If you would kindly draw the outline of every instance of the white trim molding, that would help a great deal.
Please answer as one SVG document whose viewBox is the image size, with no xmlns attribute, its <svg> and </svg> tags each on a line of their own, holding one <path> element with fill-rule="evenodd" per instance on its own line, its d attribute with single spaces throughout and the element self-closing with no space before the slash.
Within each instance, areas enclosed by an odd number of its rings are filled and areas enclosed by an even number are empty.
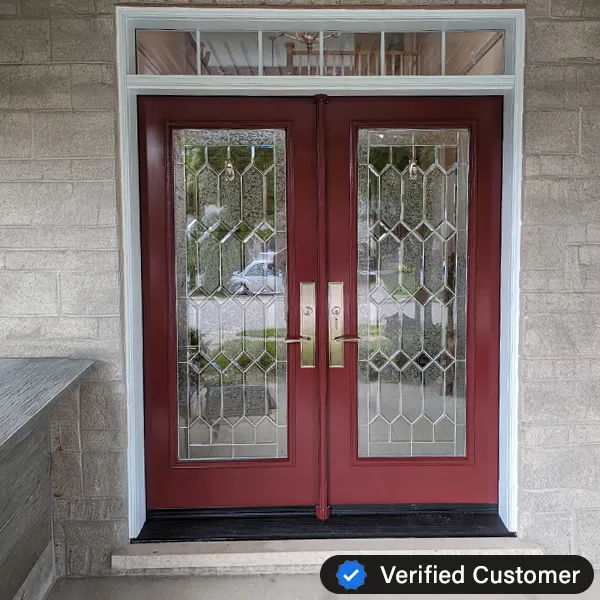
<svg viewBox="0 0 600 600">
<path fill-rule="evenodd" d="M 490 95 L 511 92 L 515 85 L 515 77 L 511 75 L 493 76 L 389 76 L 330 77 L 316 76 L 301 77 L 301 83 L 298 76 L 261 77 L 255 76 L 203 76 L 200 86 L 198 76 L 177 75 L 167 76 L 145 75 L 129 75 L 127 79 L 127 88 L 139 95 L 163 94 L 192 96 L 197 95 L 238 95 L 257 96 L 270 95 L 287 96 L 310 95 L 325 93 L 332 96 L 433 95 Z"/>
<path fill-rule="evenodd" d="M 129 90 L 126 82 L 128 67 L 132 60 L 135 66 L 135 36 L 132 45 L 127 33 L 127 22 L 122 13 L 122 9 L 117 8 L 117 64 L 119 111 L 119 146 L 122 204 L 122 229 L 124 282 L 125 372 L 127 407 L 128 449 L 127 453 L 128 491 L 128 517 L 130 538 L 136 537 L 142 529 L 146 516 L 146 488 L 145 477 L 143 377 L 142 323 L 141 258 L 139 206 L 139 169 L 137 147 L 137 96 Z"/>
<path fill-rule="evenodd" d="M 501 95 L 504 99 L 502 250 L 501 282 L 499 514 L 510 532 L 517 530 L 517 475 L 519 273 L 522 152 L 523 79 L 525 46 L 525 14 L 523 9 L 448 10 L 376 9 L 290 9 L 117 7 L 117 60 L 119 99 L 120 153 L 124 258 L 124 295 L 127 399 L 128 405 L 128 456 L 129 534 L 132 539 L 139 534 L 146 518 L 144 445 L 143 365 L 141 303 L 141 271 L 139 213 L 139 185 L 137 133 L 137 96 L 142 95 L 227 95 L 252 96 L 285 95 L 305 96 L 313 94 L 379 96 L 420 96 Z M 208 76 L 204 75 L 178 76 L 137 75 L 135 31 L 139 29 L 176 29 L 194 32 L 211 31 L 272 31 L 289 29 L 291 25 L 297 30 L 367 31 L 371 32 L 505 30 L 505 76 L 414 76 L 330 77 Z"/>
<path fill-rule="evenodd" d="M 523 142 L 524 81 L 525 59 L 525 15 L 522 11 L 515 20 L 515 26 L 505 40 L 506 62 L 511 61 L 514 66 L 515 79 L 513 90 L 505 95 L 504 118 L 502 240 L 501 269 L 501 326 L 500 349 L 499 485 L 499 514 L 508 530 L 517 533 L 518 515 L 518 412 L 519 390 L 519 338 L 520 306 L 519 296 L 520 278 L 520 261 Z"/>
</svg>

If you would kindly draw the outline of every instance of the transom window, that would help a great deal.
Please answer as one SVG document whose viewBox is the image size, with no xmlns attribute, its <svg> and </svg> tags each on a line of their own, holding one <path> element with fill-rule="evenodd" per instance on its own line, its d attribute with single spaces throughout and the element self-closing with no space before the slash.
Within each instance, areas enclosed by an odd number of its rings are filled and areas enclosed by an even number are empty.
<svg viewBox="0 0 600 600">
<path fill-rule="evenodd" d="M 454 31 L 378 31 L 350 32 L 331 29 L 316 31 L 298 31 L 292 22 L 285 31 L 224 31 L 136 30 L 137 74 L 171 75 L 232 76 L 377 76 L 504 75 L 504 30 Z"/>
</svg>

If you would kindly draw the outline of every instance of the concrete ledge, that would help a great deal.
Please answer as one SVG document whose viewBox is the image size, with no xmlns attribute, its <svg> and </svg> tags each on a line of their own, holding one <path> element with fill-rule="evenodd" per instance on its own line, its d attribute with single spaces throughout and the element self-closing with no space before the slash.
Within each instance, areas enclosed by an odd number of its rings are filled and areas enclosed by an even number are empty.
<svg viewBox="0 0 600 600">
<path fill-rule="evenodd" d="M 541 547 L 535 543 L 509 538 L 468 538 L 410 539 L 367 539 L 267 541 L 205 542 L 134 544 L 114 553 L 112 557 L 112 567 L 116 574 L 173 575 L 195 574 L 200 575 L 318 573 L 323 562 L 331 556 L 338 554 L 447 555 L 489 554 L 494 555 L 520 555 L 543 554 Z"/>
</svg>

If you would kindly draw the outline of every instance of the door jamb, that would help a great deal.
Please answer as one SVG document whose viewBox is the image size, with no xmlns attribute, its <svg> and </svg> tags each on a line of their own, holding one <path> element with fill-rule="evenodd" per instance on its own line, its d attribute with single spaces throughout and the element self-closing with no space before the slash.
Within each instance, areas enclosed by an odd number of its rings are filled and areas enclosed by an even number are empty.
<svg viewBox="0 0 600 600">
<path fill-rule="evenodd" d="M 297 95 L 312 96 L 316 94 L 378 96 L 434 95 L 443 96 L 496 94 L 504 96 L 502 214 L 500 383 L 499 514 L 508 530 L 517 531 L 517 493 L 518 471 L 517 448 L 518 405 L 519 275 L 521 212 L 523 86 L 525 49 L 525 11 L 521 9 L 486 10 L 370 10 L 308 9 L 280 12 L 293 21 L 295 15 L 331 20 L 342 15 L 363 25 L 372 18 L 389 18 L 392 13 L 400 13 L 404 22 L 410 22 L 413 31 L 425 20 L 465 27 L 471 18 L 479 29 L 505 28 L 505 63 L 512 75 L 492 76 L 349 77 L 345 78 L 309 77 L 241 77 L 132 75 L 135 71 L 135 27 L 150 19 L 155 29 L 167 29 L 166 22 L 175 17 L 188 19 L 219 11 L 197 8 L 183 9 L 171 8 L 117 7 L 117 62 L 119 105 L 120 188 L 122 192 L 123 284 L 125 343 L 125 372 L 128 420 L 128 503 L 129 537 L 136 538 L 146 519 L 145 491 L 142 333 L 141 296 L 141 265 L 139 215 L 139 183 L 137 115 L 137 95 Z M 242 8 L 221 10 L 222 19 L 244 19 Z M 253 15 L 273 16 L 274 10 L 253 9 Z"/>
</svg>

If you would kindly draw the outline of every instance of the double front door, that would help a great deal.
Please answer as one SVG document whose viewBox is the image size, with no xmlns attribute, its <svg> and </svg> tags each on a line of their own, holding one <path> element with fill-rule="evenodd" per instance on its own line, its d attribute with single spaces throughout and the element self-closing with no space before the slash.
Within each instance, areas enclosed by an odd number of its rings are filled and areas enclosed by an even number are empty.
<svg viewBox="0 0 600 600">
<path fill-rule="evenodd" d="M 139 106 L 147 502 L 149 509 L 236 507 L 314 507 L 320 519 L 344 506 L 497 503 L 500 205 L 502 100 L 498 98 L 316 98 L 142 97 Z"/>
</svg>

